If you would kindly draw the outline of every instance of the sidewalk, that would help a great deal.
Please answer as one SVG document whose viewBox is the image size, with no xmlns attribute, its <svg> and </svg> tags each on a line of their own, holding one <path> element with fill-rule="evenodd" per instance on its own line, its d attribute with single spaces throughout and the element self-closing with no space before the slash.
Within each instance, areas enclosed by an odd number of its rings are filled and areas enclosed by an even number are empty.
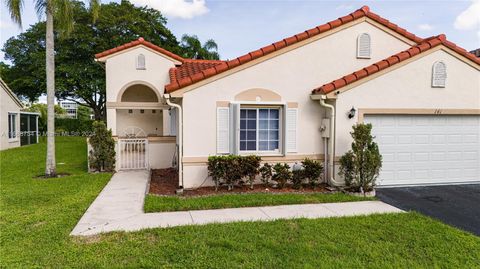
<svg viewBox="0 0 480 269">
<path fill-rule="evenodd" d="M 136 171 L 132 172 L 117 172 L 89 208 L 70 234 L 85 236 L 114 231 L 136 231 L 148 228 L 159 228 L 189 225 L 201 225 L 211 223 L 219 223 L 245 221 L 269 221 L 279 219 L 340 217 L 346 216 L 365 215 L 377 213 L 398 213 L 403 211 L 380 201 L 371 201 L 336 203 L 289 205 L 240 208 L 186 211 L 155 213 L 143 213 L 143 204 L 149 177 L 148 173 L 144 171 Z"/>
</svg>

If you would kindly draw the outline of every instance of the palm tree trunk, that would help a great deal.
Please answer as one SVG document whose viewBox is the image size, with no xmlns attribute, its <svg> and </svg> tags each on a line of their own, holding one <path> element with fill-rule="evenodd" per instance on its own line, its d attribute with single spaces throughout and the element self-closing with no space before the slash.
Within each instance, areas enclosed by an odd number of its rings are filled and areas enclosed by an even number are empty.
<svg viewBox="0 0 480 269">
<path fill-rule="evenodd" d="M 54 35 L 53 30 L 54 26 L 53 19 L 53 15 L 50 7 L 47 5 L 46 12 L 46 73 L 47 95 L 47 149 L 46 164 L 45 177 L 56 177 L 55 145 L 55 126 L 54 121 L 55 81 L 54 47 Z"/>
</svg>

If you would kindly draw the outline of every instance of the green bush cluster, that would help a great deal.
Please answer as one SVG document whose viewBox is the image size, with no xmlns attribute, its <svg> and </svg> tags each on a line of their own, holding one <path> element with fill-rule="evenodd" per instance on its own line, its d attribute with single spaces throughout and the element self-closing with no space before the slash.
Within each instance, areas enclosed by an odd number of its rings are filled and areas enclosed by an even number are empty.
<svg viewBox="0 0 480 269">
<path fill-rule="evenodd" d="M 236 185 L 245 180 L 250 183 L 250 187 L 253 188 L 253 184 L 256 177 L 259 173 L 261 158 L 254 155 L 247 156 L 229 155 L 224 155 L 222 156 L 210 156 L 208 159 L 208 166 L 209 176 L 211 176 L 215 184 L 215 189 L 218 190 L 218 187 L 222 185 L 227 185 L 228 190 L 232 190 L 234 185 Z"/>
<path fill-rule="evenodd" d="M 66 132 L 70 134 L 79 134 L 76 136 L 83 136 L 93 131 L 93 120 L 78 119 L 66 118 L 56 118 L 55 121 L 55 129 L 57 133 L 62 133 Z"/>
<path fill-rule="evenodd" d="M 271 184 L 271 180 L 274 180 L 279 188 L 283 188 L 288 184 L 292 183 L 294 188 L 302 188 L 305 182 L 315 188 L 323 172 L 323 167 L 319 162 L 309 159 L 305 159 L 299 169 L 291 169 L 287 163 L 278 163 L 273 166 L 267 162 L 261 166 L 261 157 L 253 155 L 248 156 L 228 155 L 221 156 L 211 156 L 208 160 L 208 168 L 209 174 L 214 182 L 216 191 L 222 184 L 227 186 L 228 190 L 232 190 L 234 186 L 248 182 L 252 190 L 255 179 L 259 176 L 266 188 Z"/>
</svg>

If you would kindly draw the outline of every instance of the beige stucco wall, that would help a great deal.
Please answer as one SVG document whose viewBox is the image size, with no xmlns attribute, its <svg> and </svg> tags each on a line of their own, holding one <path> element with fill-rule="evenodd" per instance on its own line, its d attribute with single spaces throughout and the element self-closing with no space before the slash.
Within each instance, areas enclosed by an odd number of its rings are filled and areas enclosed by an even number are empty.
<svg viewBox="0 0 480 269">
<path fill-rule="evenodd" d="M 342 155 L 350 148 L 351 138 L 349 134 L 352 125 L 359 121 L 359 112 L 353 119 L 348 119 L 346 113 L 354 106 L 357 110 L 370 109 L 480 109 L 480 71 L 443 50 L 438 50 L 407 64 L 338 95 L 336 102 L 337 119 L 336 124 L 336 156 Z M 443 61 L 447 67 L 446 88 L 431 88 L 432 68 L 435 61 Z"/>
<path fill-rule="evenodd" d="M 169 77 L 168 70 L 174 66 L 174 63 L 170 60 L 153 51 L 142 46 L 138 46 L 133 49 L 117 54 L 106 60 L 106 77 L 107 99 L 108 102 L 112 102 L 117 101 L 118 93 L 128 85 L 134 84 L 131 82 L 145 82 L 152 86 L 161 94 L 163 93 L 164 85 L 169 82 Z M 138 54 L 143 54 L 145 57 L 146 66 L 145 70 L 136 70 L 136 59 Z"/>
<path fill-rule="evenodd" d="M 165 141 L 149 141 L 149 163 L 151 169 L 159 169 L 172 167 L 172 161 L 174 156 L 175 148 L 176 143 L 174 139 L 173 141 L 163 142 Z"/>
<path fill-rule="evenodd" d="M 143 46 L 138 46 L 134 48 L 111 56 L 107 59 L 105 64 L 106 72 L 106 86 L 107 102 L 119 102 L 123 91 L 128 87 L 137 84 L 145 85 L 153 89 L 157 94 L 160 99 L 163 94 L 164 87 L 169 81 L 169 69 L 175 66 L 174 61 L 155 52 Z M 113 135 L 117 135 L 117 119 L 116 110 L 107 106 L 107 126 L 112 129 Z M 139 54 L 145 55 L 146 68 L 143 70 L 136 70 L 136 59 Z"/>
<path fill-rule="evenodd" d="M 17 113 L 16 120 L 16 130 L 20 133 L 20 108 L 1 85 L 0 94 L 0 150 L 16 147 L 20 146 L 20 137 L 13 139 L 8 139 L 8 113 L 13 112 Z"/>
<path fill-rule="evenodd" d="M 117 135 L 120 137 L 124 136 L 126 130 L 134 127 L 139 128 L 144 131 L 146 136 L 159 136 L 163 135 L 163 110 L 155 109 L 156 113 L 152 113 L 152 109 L 145 109 L 143 115 L 139 109 L 133 109 L 132 113 L 128 113 L 129 109 L 118 109 L 116 117 L 117 122 L 116 125 L 117 131 Z"/>
<path fill-rule="evenodd" d="M 289 52 L 267 60 L 218 80 L 212 82 L 184 94 L 183 100 L 184 116 L 184 158 L 197 157 L 205 158 L 216 153 L 216 113 L 217 101 L 234 101 L 237 94 L 247 90 L 257 88 L 270 90 L 281 96 L 281 102 L 290 102 L 298 104 L 297 145 L 299 155 L 323 154 L 323 144 L 319 129 L 324 112 L 318 103 L 310 99 L 311 90 L 321 85 L 367 65 L 387 57 L 402 50 L 407 49 L 409 45 L 366 22 L 358 24 Z M 190 163 L 184 165 L 184 180 L 186 188 L 196 187 L 203 182 L 206 176 L 206 166 L 200 163 L 194 164 Z M 372 59 L 356 59 L 356 49 L 357 35 L 365 32 L 370 33 L 372 40 Z"/>
</svg>

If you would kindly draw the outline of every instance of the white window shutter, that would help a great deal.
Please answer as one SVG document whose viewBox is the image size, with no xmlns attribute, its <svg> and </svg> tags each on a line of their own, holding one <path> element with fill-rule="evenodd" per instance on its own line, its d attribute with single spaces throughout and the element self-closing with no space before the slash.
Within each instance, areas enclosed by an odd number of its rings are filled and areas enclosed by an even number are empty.
<svg viewBox="0 0 480 269">
<path fill-rule="evenodd" d="M 230 136 L 230 114 L 229 110 L 231 110 L 227 107 L 218 107 L 217 110 L 217 154 L 228 154 L 230 151 L 230 142 L 229 144 Z"/>
<path fill-rule="evenodd" d="M 298 109 L 296 108 L 288 108 L 286 109 L 285 118 L 285 143 L 286 153 L 290 153 L 297 152 L 297 129 L 298 113 Z"/>
<path fill-rule="evenodd" d="M 364 33 L 360 35 L 357 40 L 357 58 L 364 58 L 368 59 L 371 58 L 371 39 L 369 34 L 365 33 Z"/>
<path fill-rule="evenodd" d="M 239 141 L 240 127 L 239 125 L 240 121 L 240 104 L 235 104 L 231 103 L 230 106 L 230 154 L 237 155 L 239 154 Z"/>
<path fill-rule="evenodd" d="M 441 87 L 441 88 L 445 87 L 446 83 L 447 73 L 446 66 L 444 62 L 438 61 L 440 62 L 435 62 L 433 66 L 432 77 L 432 87 Z"/>
<path fill-rule="evenodd" d="M 177 134 L 177 115 L 176 108 L 171 108 L 169 112 L 170 114 L 170 135 L 172 136 L 176 136 Z"/>
</svg>

